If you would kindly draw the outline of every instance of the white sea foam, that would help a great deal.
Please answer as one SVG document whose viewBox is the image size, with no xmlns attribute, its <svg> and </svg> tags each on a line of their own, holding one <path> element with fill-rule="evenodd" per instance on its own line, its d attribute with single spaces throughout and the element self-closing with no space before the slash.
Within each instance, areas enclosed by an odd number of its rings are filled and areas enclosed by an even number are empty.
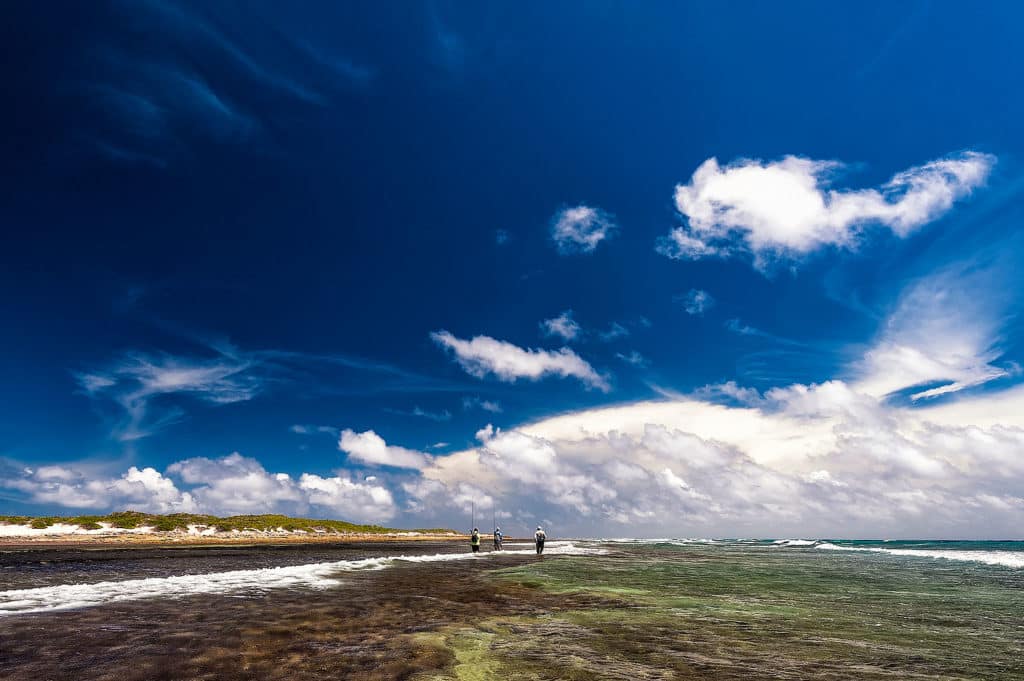
<svg viewBox="0 0 1024 681">
<path fill-rule="evenodd" d="M 895 549 L 875 547 L 858 547 L 838 545 L 826 542 L 816 544 L 815 549 L 843 551 L 873 552 L 901 556 L 958 561 L 977 562 L 1015 568 L 1024 568 L 1024 552 L 1002 551 L 931 550 L 919 549 Z"/>
<path fill-rule="evenodd" d="M 816 540 L 796 539 L 781 539 L 773 542 L 773 545 L 789 547 L 809 547 L 816 546 L 820 543 Z"/>
<path fill-rule="evenodd" d="M 642 539 L 638 538 L 603 538 L 595 541 L 603 543 L 642 544 L 670 544 L 679 545 L 702 544 L 717 544 L 724 543 L 720 540 L 703 538 L 646 538 Z"/>
<path fill-rule="evenodd" d="M 68 584 L 17 590 L 0 591 L 0 616 L 71 609 L 146 598 L 175 598 L 202 594 L 247 593 L 257 594 L 276 589 L 294 587 L 321 589 L 337 585 L 341 574 L 348 571 L 382 569 L 400 561 L 422 563 L 499 557 L 503 555 L 526 555 L 534 553 L 533 548 L 476 554 L 464 553 L 379 557 L 357 560 L 339 561 L 282 567 L 197 574 L 80 584 Z M 547 552 L 552 554 L 573 555 L 600 553 L 601 549 L 577 546 L 568 542 L 548 542 Z"/>
</svg>

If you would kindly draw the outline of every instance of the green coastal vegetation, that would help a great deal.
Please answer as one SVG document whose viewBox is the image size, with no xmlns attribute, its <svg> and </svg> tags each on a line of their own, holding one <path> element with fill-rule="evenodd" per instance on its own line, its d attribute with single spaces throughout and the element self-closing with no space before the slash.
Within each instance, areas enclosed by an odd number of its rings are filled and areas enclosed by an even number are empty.
<svg viewBox="0 0 1024 681">
<path fill-rule="evenodd" d="M 112 528 L 127 529 L 150 527 L 159 532 L 186 530 L 190 525 L 213 527 L 219 532 L 242 531 L 272 531 L 282 529 L 289 531 L 304 531 L 312 533 L 327 532 L 346 534 L 391 534 L 401 532 L 416 532 L 424 534 L 454 534 L 453 530 L 442 528 L 403 530 L 374 525 L 357 524 L 339 520 L 298 518 L 275 514 L 251 515 L 241 515 L 221 517 L 211 515 L 179 513 L 162 515 L 138 512 L 130 510 L 101 515 L 55 516 L 0 516 L 0 524 L 27 525 L 35 529 L 44 529 L 56 524 L 75 525 L 87 530 L 101 530 L 104 524 Z"/>
</svg>

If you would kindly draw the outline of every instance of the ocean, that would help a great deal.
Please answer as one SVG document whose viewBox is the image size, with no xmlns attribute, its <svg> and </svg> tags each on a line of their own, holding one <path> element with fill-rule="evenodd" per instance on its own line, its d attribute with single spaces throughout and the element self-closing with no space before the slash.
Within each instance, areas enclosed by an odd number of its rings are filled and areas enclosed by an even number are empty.
<svg viewBox="0 0 1024 681">
<path fill-rule="evenodd" d="M 1024 542 L 670 539 L 579 540 L 550 543 L 540 559 L 527 544 L 509 544 L 509 551 L 473 556 L 458 542 L 165 548 L 36 548 L 0 552 L 0 678 L 9 679 L 374 679 L 689 679 L 789 678 L 794 679 L 1024 679 Z"/>
</svg>

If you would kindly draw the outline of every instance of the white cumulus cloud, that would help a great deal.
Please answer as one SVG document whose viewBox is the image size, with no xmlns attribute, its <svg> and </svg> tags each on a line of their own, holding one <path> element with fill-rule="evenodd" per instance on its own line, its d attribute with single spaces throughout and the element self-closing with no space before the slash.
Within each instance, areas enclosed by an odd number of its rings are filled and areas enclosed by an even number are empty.
<svg viewBox="0 0 1024 681">
<path fill-rule="evenodd" d="M 432 458 L 424 453 L 395 446 L 388 445 L 383 438 L 371 430 L 360 433 L 345 428 L 341 433 L 338 445 L 339 449 L 347 454 L 351 460 L 371 465 L 416 469 L 426 467 Z"/>
<path fill-rule="evenodd" d="M 755 262 L 762 264 L 767 256 L 796 257 L 826 246 L 853 247 L 865 226 L 878 223 L 902 238 L 925 224 L 942 216 L 959 200 L 984 183 L 997 159 L 992 155 L 969 151 L 900 171 L 881 187 L 864 189 L 831 189 L 831 179 L 843 164 L 790 156 L 778 161 L 741 160 L 722 168 L 715 157 L 707 160 L 695 171 L 689 183 L 676 186 L 675 203 L 686 224 L 673 230 L 658 244 L 658 252 L 676 259 L 696 259 L 747 250 L 755 254 Z"/>
<path fill-rule="evenodd" d="M 158 513 L 189 512 L 196 510 L 196 503 L 191 495 L 178 489 L 172 480 L 150 467 L 140 469 L 134 466 L 119 477 L 95 476 L 71 466 L 50 465 L 36 468 L 25 468 L 16 476 L 6 476 L 0 480 L 0 486 L 19 491 L 27 495 L 29 500 L 36 503 L 55 504 L 71 508 L 86 508 L 90 509 L 107 508 L 114 506 Z"/>
<path fill-rule="evenodd" d="M 1010 421 L 985 427 L 971 424 L 971 411 L 948 406 L 920 409 L 893 407 L 838 380 L 823 384 L 790 386 L 769 391 L 757 407 L 730 407 L 688 398 L 622 405 L 567 414 L 509 430 L 486 429 L 479 434 L 480 446 L 439 458 L 423 472 L 423 479 L 405 488 L 415 514 L 449 511 L 459 518 L 466 494 L 486 490 L 487 504 L 508 511 L 523 525 L 530 516 L 552 518 L 565 528 L 657 536 L 676 533 L 709 536 L 878 536 L 959 536 L 984 526 L 987 537 L 1013 534 L 1024 520 L 1024 465 L 1017 453 L 1024 444 L 1024 419 L 1017 413 Z"/>
<path fill-rule="evenodd" d="M 382 485 L 374 484 L 374 478 L 368 478 L 363 482 L 355 481 L 346 476 L 323 477 L 307 473 L 300 476 L 298 485 L 311 505 L 331 511 L 335 515 L 342 518 L 371 523 L 377 523 L 391 519 L 396 514 L 397 508 L 391 491 Z"/>
<path fill-rule="evenodd" d="M 88 466 L 56 465 L 20 469 L 17 473 L 0 471 L 0 487 L 20 492 L 31 502 L 101 510 L 120 510 L 129 509 L 158 513 L 194 512 L 221 515 L 279 513 L 294 515 L 325 515 L 357 521 L 378 523 L 393 518 L 398 508 L 389 489 L 370 478 L 360 481 L 343 474 L 327 477 L 304 473 L 297 479 L 285 473 L 272 473 L 256 460 L 234 453 L 220 458 L 195 457 L 172 463 L 163 474 L 152 468 L 131 467 L 119 477 L 95 474 Z"/>
<path fill-rule="evenodd" d="M 183 460 L 170 465 L 167 470 L 168 475 L 179 478 L 188 485 L 195 485 L 191 492 L 200 507 L 218 514 L 248 514 L 282 512 L 301 513 L 306 507 L 304 496 L 290 476 L 284 473 L 274 474 L 268 472 L 257 460 L 236 453 L 217 459 L 196 457 Z"/>
<path fill-rule="evenodd" d="M 513 382 L 521 378 L 535 381 L 547 376 L 575 377 L 589 387 L 608 392 L 610 388 L 607 378 L 601 375 L 587 362 L 569 348 L 562 348 L 557 350 L 525 349 L 508 342 L 502 341 L 486 336 L 477 336 L 469 340 L 459 339 L 446 330 L 431 333 L 431 338 L 439 345 L 453 352 L 457 361 L 467 373 L 479 378 L 492 374 L 502 381 Z"/>
</svg>

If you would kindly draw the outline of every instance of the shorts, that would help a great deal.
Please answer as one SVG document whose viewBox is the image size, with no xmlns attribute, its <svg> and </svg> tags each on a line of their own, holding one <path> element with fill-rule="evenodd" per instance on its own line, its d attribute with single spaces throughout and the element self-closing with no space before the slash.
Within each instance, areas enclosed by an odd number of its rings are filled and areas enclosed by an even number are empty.
<svg viewBox="0 0 1024 681">
<path fill-rule="evenodd" d="M 472 552 L 476 553 L 479 552 L 480 546 L 478 545 L 471 545 L 472 551 Z"/>
</svg>

